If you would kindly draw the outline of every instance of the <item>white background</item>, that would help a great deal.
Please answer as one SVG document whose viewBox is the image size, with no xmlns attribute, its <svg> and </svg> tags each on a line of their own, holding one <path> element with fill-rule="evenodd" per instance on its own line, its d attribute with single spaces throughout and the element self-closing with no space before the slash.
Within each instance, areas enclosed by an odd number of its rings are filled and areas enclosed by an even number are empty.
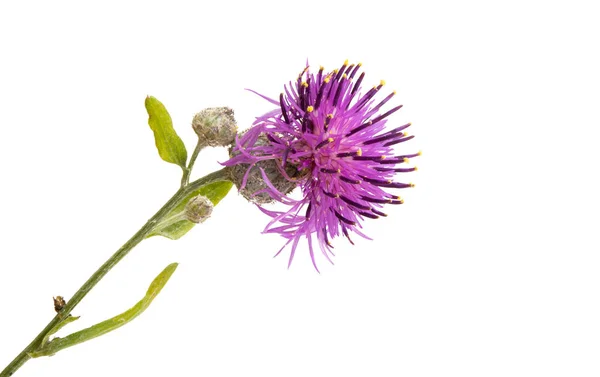
<svg viewBox="0 0 600 377">
<path fill-rule="evenodd" d="M 368 85 L 385 79 L 405 107 L 391 118 L 390 125 L 412 122 L 415 139 L 403 146 L 405 153 L 422 149 L 418 172 L 408 177 L 418 187 L 402 192 L 407 204 L 388 209 L 389 218 L 365 223 L 366 231 L 375 241 L 359 240 L 354 248 L 342 239 L 335 239 L 335 267 L 320 259 L 321 275 L 312 270 L 305 243 L 288 271 L 286 254 L 272 259 L 284 239 L 260 234 L 268 219 L 233 191 L 217 208 L 214 217 L 177 242 L 157 238 L 143 242 L 93 290 L 73 313 L 83 317 L 71 329 L 83 328 L 120 312 L 141 298 L 153 277 L 170 262 L 180 261 L 179 269 L 149 309 L 134 322 L 106 336 L 49 357 L 29 361 L 16 376 L 600 376 L 599 183 L 600 71 L 598 14 L 591 1 L 415 2 L 408 4 L 372 0 L 366 2 L 342 1 L 160 2 L 4 1 L 0 6 L 0 368 L 4 367 L 53 317 L 52 295 L 69 296 L 176 191 L 180 169 L 158 159 L 144 107 L 145 95 L 154 95 L 168 107 L 178 132 L 191 150 L 196 138 L 189 126 L 194 113 L 207 106 L 232 106 L 242 129 L 272 106 L 243 88 L 277 96 L 286 82 L 296 77 L 307 61 L 333 70 L 346 59 L 363 62 Z M 227 158 L 224 149 L 202 152 L 195 177 L 214 170 Z"/>
</svg>

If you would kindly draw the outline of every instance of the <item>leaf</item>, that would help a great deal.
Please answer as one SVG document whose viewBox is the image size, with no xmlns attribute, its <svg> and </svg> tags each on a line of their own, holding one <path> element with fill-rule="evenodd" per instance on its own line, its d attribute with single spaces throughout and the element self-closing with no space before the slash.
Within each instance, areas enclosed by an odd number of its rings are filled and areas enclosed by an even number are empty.
<svg viewBox="0 0 600 377">
<path fill-rule="evenodd" d="M 128 310 L 114 317 L 82 330 L 71 334 L 63 338 L 56 337 L 35 351 L 29 354 L 32 357 L 50 356 L 61 350 L 84 342 L 100 336 L 112 331 L 128 323 L 145 311 L 166 284 L 178 265 L 177 263 L 172 263 L 165 268 L 151 283 L 144 297 L 138 303 Z"/>
<path fill-rule="evenodd" d="M 184 144 L 173 128 L 171 117 L 163 104 L 158 100 L 151 96 L 147 96 L 145 102 L 146 109 L 149 116 L 148 123 L 154 134 L 156 146 L 160 156 L 163 160 L 180 166 L 185 172 L 187 157 L 187 151 Z"/>
<path fill-rule="evenodd" d="M 185 206 L 189 200 L 198 195 L 202 195 L 208 198 L 215 206 L 225 197 L 232 187 L 233 183 L 229 181 L 218 181 L 203 186 L 192 192 L 176 207 L 168 214 L 164 217 L 168 218 L 175 214 L 179 213 L 184 210 Z M 179 239 L 195 226 L 196 224 L 187 220 L 182 220 L 164 228 L 155 230 L 148 237 L 159 235 L 166 237 L 173 240 Z"/>
<path fill-rule="evenodd" d="M 62 328 L 68 324 L 77 320 L 81 317 L 77 316 L 73 316 L 69 315 L 68 317 L 63 320 L 63 321 L 58 323 L 44 338 L 40 344 L 44 345 L 49 342 L 48 341 L 49 337 L 57 332 Z"/>
</svg>

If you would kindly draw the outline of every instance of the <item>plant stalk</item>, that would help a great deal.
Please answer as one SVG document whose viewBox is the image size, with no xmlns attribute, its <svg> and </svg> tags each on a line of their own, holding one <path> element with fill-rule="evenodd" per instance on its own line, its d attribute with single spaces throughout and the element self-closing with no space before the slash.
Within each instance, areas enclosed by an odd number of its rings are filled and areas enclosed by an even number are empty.
<svg viewBox="0 0 600 377">
<path fill-rule="evenodd" d="M 147 223 L 143 226 L 96 271 L 77 291 L 69 300 L 64 307 L 17 357 L 0 373 L 0 377 L 7 377 L 11 376 L 26 362 L 31 358 L 30 354 L 39 348 L 46 335 L 60 323 L 64 319 L 68 317 L 71 312 L 97 283 L 120 261 L 138 244 L 144 239 L 153 231 L 156 224 L 158 223 L 173 209 L 193 191 L 205 185 L 215 182 L 229 180 L 227 168 L 223 168 L 182 187 L 172 196 L 156 214 L 149 219 Z"/>
</svg>

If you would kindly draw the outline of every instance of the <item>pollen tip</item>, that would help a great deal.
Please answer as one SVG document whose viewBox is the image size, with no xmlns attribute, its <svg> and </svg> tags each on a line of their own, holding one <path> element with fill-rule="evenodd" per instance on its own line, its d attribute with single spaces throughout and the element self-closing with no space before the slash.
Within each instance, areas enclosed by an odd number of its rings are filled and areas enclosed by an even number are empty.
<svg viewBox="0 0 600 377">
<path fill-rule="evenodd" d="M 360 63 L 356 64 L 360 67 L 362 66 L 362 62 L 358 62 Z"/>
<path fill-rule="evenodd" d="M 356 153 L 357 153 L 357 156 L 362 156 L 362 149 L 360 148 L 359 147 Z"/>
<path fill-rule="evenodd" d="M 415 187 L 415 184 L 413 183 L 409 183 L 410 187 Z"/>
<path fill-rule="evenodd" d="M 323 69 L 325 68 L 321 65 L 319 69 L 321 71 L 325 70 Z"/>
<path fill-rule="evenodd" d="M 393 183 L 393 181 L 391 180 L 387 180 L 388 185 L 389 184 Z"/>
<path fill-rule="evenodd" d="M 406 163 L 410 162 L 409 161 L 409 160 L 406 156 L 404 159 L 403 157 L 403 162 Z"/>
<path fill-rule="evenodd" d="M 397 94 L 397 91 L 395 90 L 393 90 L 392 94 L 395 95 Z"/>
<path fill-rule="evenodd" d="M 334 139 L 330 137 L 326 140 L 330 143 L 334 141 Z"/>
<path fill-rule="evenodd" d="M 341 173 L 341 169 L 338 168 L 337 171 L 338 174 Z"/>
<path fill-rule="evenodd" d="M 404 200 L 401 199 L 400 202 L 402 204 L 404 204 Z"/>
<path fill-rule="evenodd" d="M 334 69 L 333 72 L 334 73 L 336 74 L 340 71 L 338 69 Z"/>
<path fill-rule="evenodd" d="M 419 156 L 423 155 L 422 154 L 422 151 L 420 151 L 416 154 Z"/>
<path fill-rule="evenodd" d="M 347 75 L 344 73 L 342 76 L 343 79 L 347 79 Z"/>
<path fill-rule="evenodd" d="M 329 83 L 330 81 L 330 76 L 327 76 L 324 80 L 325 83 Z"/>
<path fill-rule="evenodd" d="M 306 110 L 306 111 L 310 113 L 311 112 L 315 109 L 314 108 L 313 106 L 308 106 Z"/>
<path fill-rule="evenodd" d="M 306 88 L 308 87 L 308 83 L 306 82 L 302 82 L 302 84 L 301 85 Z"/>
<path fill-rule="evenodd" d="M 408 134 L 406 131 L 402 133 L 404 137 L 408 136 Z"/>
<path fill-rule="evenodd" d="M 385 80 L 380 80 L 380 85 L 383 86 L 386 84 Z"/>
<path fill-rule="evenodd" d="M 377 90 L 378 86 L 376 85 L 374 85 L 372 89 L 375 90 Z"/>
<path fill-rule="evenodd" d="M 414 171 L 418 171 L 418 167 L 416 165 L 414 168 Z"/>
<path fill-rule="evenodd" d="M 327 118 L 332 119 L 333 118 L 333 114 L 327 114 Z"/>
<path fill-rule="evenodd" d="M 350 60 L 346 59 L 343 65 L 346 66 L 348 65 L 349 61 Z"/>
<path fill-rule="evenodd" d="M 380 158 L 381 160 L 385 160 L 386 158 L 385 154 L 384 156 L 383 154 Z"/>
</svg>

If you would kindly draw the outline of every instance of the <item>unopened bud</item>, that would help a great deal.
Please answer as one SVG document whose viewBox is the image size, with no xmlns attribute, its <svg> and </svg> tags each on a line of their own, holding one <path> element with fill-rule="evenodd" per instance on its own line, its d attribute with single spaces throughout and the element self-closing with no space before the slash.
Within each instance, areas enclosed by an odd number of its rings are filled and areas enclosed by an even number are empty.
<svg viewBox="0 0 600 377">
<path fill-rule="evenodd" d="M 213 203 L 206 197 L 201 195 L 199 195 L 189 200 L 185 207 L 185 218 L 190 221 L 196 223 L 201 223 L 210 217 L 214 207 Z"/>
<path fill-rule="evenodd" d="M 231 144 L 234 140 L 237 133 L 237 127 L 233 110 L 227 107 L 217 107 L 215 108 L 208 108 L 203 110 L 195 115 L 192 122 L 192 127 L 202 142 L 210 146 L 226 146 Z"/>
</svg>

